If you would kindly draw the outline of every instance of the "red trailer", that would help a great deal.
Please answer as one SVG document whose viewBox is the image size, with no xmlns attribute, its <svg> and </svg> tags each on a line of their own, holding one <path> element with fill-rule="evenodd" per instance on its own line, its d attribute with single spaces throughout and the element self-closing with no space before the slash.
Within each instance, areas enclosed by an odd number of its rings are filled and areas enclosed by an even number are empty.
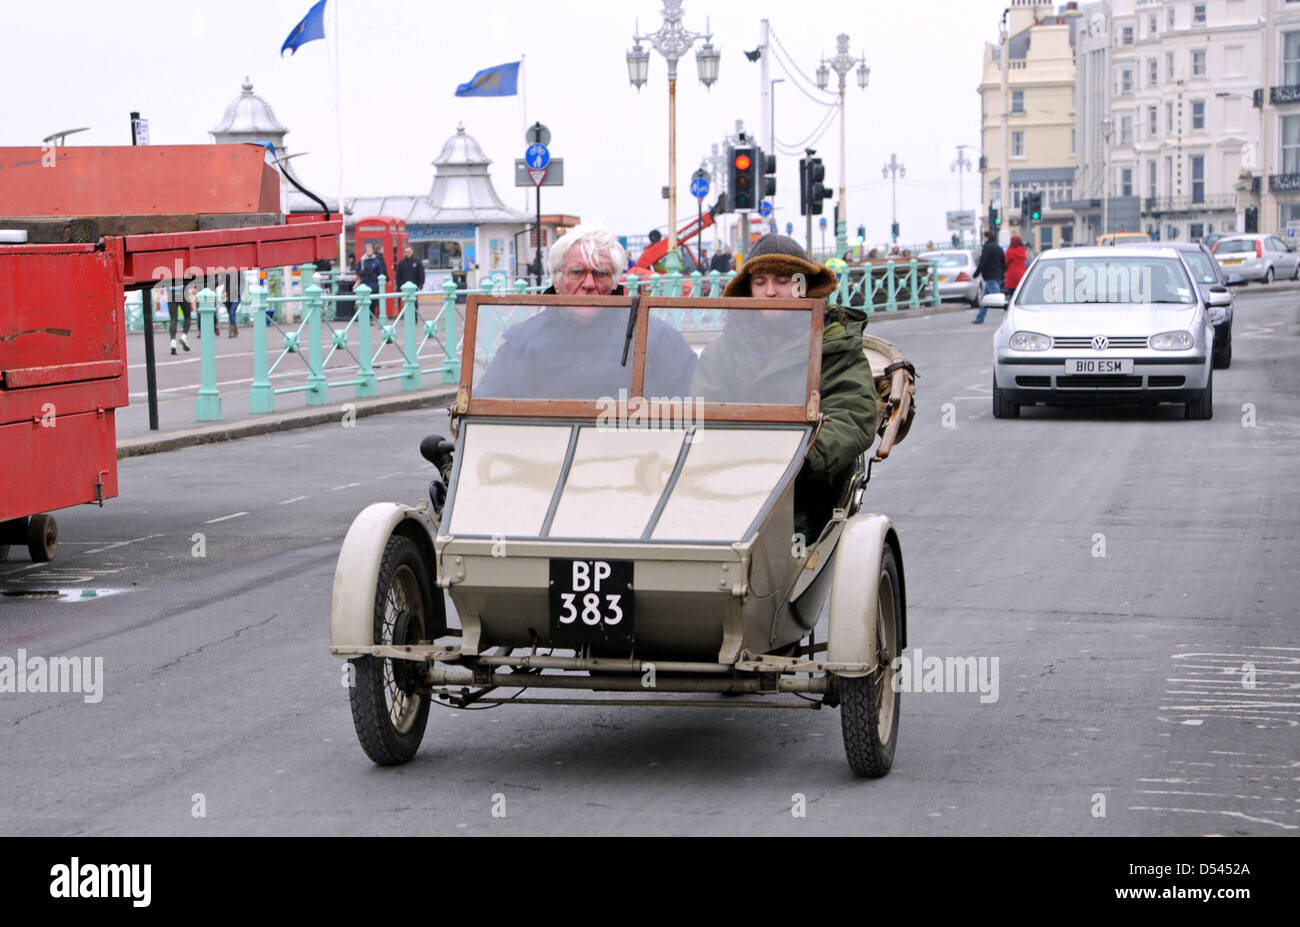
<svg viewBox="0 0 1300 927">
<path fill-rule="evenodd" d="M 26 545 L 34 561 L 50 560 L 57 549 L 57 527 L 49 511 L 117 496 L 115 409 L 128 405 L 124 289 L 150 290 L 159 280 L 198 278 L 337 257 L 338 220 L 284 225 L 279 212 L 279 185 L 260 145 L 93 148 L 0 148 L 0 229 L 15 230 L 30 243 L 0 244 L 0 560 L 6 559 L 10 545 Z"/>
</svg>

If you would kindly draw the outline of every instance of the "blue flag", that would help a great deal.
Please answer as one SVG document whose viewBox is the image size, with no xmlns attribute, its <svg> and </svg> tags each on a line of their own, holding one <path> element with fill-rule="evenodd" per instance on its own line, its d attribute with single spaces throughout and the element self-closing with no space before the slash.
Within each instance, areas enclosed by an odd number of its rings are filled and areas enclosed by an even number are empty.
<svg viewBox="0 0 1300 927">
<path fill-rule="evenodd" d="M 324 38 L 324 16 L 326 0 L 319 0 L 311 8 L 304 18 L 295 26 L 286 39 L 281 48 L 281 56 L 288 49 L 292 54 L 303 44 L 313 40 Z"/>
<path fill-rule="evenodd" d="M 517 94 L 518 73 L 520 62 L 517 61 L 478 71 L 469 82 L 459 85 L 455 93 L 456 97 L 485 96 L 508 96 Z"/>
</svg>

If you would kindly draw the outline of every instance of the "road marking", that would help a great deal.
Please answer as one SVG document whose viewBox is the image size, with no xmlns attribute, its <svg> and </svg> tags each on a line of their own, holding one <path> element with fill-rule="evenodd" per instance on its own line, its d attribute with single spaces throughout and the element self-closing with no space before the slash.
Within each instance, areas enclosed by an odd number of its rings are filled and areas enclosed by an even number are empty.
<svg viewBox="0 0 1300 927">
<path fill-rule="evenodd" d="M 280 502 L 276 503 L 276 505 L 285 505 L 295 503 L 298 501 L 301 501 L 307 498 L 306 496 L 299 496 L 291 499 L 284 500 Z"/>
<path fill-rule="evenodd" d="M 175 361 L 155 361 L 155 367 L 169 366 L 201 362 L 201 355 L 190 358 L 179 359 Z M 218 360 L 229 358 L 253 356 L 253 352 L 240 352 L 242 353 L 221 354 L 216 356 Z M 147 363 L 129 364 L 127 370 L 138 369 L 146 369 Z"/>
<path fill-rule="evenodd" d="M 242 511 L 237 513 L 208 520 L 204 523 L 208 524 L 212 524 L 232 519 L 249 514 L 247 511 Z"/>
<path fill-rule="evenodd" d="M 334 487 L 329 491 L 338 491 L 359 486 L 362 484 L 359 482 L 354 482 L 352 483 L 345 484 L 338 486 Z"/>
<path fill-rule="evenodd" d="M 147 540 L 164 536 L 163 534 L 152 534 L 147 536 L 113 543 L 100 547 L 84 551 L 84 553 L 91 554 L 97 553 L 125 546 Z"/>
</svg>

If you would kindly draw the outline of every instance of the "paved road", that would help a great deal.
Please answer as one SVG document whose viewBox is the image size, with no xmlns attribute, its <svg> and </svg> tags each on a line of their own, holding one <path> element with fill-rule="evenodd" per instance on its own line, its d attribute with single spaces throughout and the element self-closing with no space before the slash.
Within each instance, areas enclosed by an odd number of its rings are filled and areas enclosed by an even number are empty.
<svg viewBox="0 0 1300 927">
<path fill-rule="evenodd" d="M 1300 411 L 1300 304 L 1294 289 L 1241 293 L 1232 369 L 1217 372 L 1215 418 L 1189 423 L 1177 407 L 1153 411 L 1029 410 L 1018 421 L 991 418 L 989 327 L 970 326 L 968 313 L 875 322 L 921 369 L 919 417 L 908 440 L 874 474 L 868 506 L 893 515 L 904 541 L 912 655 L 998 657 L 998 700 L 982 704 L 977 693 L 905 693 L 896 766 L 883 781 L 855 781 L 844 762 L 837 712 L 511 707 L 476 714 L 434 709 L 421 754 L 401 769 L 374 768 L 356 744 L 339 662 L 327 654 L 327 616 L 334 559 L 350 518 L 371 500 L 420 498 L 430 472 L 415 450 L 421 435 L 446 427 L 436 412 L 412 412 L 121 461 L 121 498 L 59 514 L 65 544 L 54 564 L 0 563 L 0 657 L 28 654 L 103 657 L 103 699 L 32 693 L 0 695 L 3 834 L 478 834 L 519 833 L 1286 835 L 1300 831 L 1296 728 L 1300 721 L 1300 633 L 1297 629 Z M 806 818 L 790 814 L 797 794 L 806 799 Z M 1255 687 L 1242 686 L 1244 664 L 1254 665 Z"/>
</svg>

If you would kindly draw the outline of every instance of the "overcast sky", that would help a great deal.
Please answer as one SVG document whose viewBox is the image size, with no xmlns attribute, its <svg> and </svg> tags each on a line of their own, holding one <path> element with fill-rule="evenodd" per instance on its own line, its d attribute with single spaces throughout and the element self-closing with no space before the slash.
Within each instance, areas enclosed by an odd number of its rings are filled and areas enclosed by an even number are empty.
<svg viewBox="0 0 1300 927">
<path fill-rule="evenodd" d="M 426 193 L 432 184 L 432 162 L 459 121 L 484 146 L 497 190 L 511 206 L 532 209 L 531 193 L 513 187 L 513 159 L 523 156 L 525 121 L 541 120 L 552 130 L 551 154 L 565 160 L 566 186 L 543 188 L 542 209 L 604 220 L 620 234 L 641 234 L 668 221 L 660 189 L 667 181 L 667 69 L 663 57 L 652 52 L 649 83 L 638 92 L 628 82 L 625 57 L 637 19 L 643 32 L 656 31 L 662 22 L 659 0 L 439 3 L 422 0 L 329 0 L 339 4 L 345 195 Z M 279 57 L 279 47 L 313 0 L 115 0 L 47 0 L 41 4 L 4 0 L 6 89 L 0 145 L 31 145 L 55 130 L 91 126 L 69 141 L 84 145 L 129 144 L 129 111 L 148 117 L 153 144 L 204 144 L 247 74 L 288 130 L 288 150 L 311 153 L 292 162 L 307 186 L 334 195 L 338 176 L 334 85 L 327 42 L 306 43 L 294 56 Z M 861 222 L 876 241 L 888 235 L 891 190 L 880 169 L 895 152 L 908 171 L 896 188 L 903 241 L 947 238 L 944 211 L 958 208 L 957 175 L 950 170 L 958 143 L 979 145 L 979 84 L 983 43 L 994 40 L 1005 0 L 864 0 L 803 5 L 755 0 L 684 0 L 685 28 L 703 32 L 707 18 L 722 58 L 718 82 L 708 91 L 698 81 L 693 53 L 680 63 L 678 86 L 679 217 L 695 210 L 686 188 L 691 173 L 739 117 L 753 134 L 759 130 L 759 67 L 741 53 L 758 45 L 762 17 L 809 80 L 823 55 L 834 55 L 836 34 L 847 31 L 853 54 L 866 54 L 871 85 L 863 92 L 850 73 L 847 93 L 848 213 L 851 234 Z M 826 111 L 802 92 L 804 79 L 774 63 L 776 137 L 792 148 L 814 132 Z M 523 97 L 455 98 L 454 89 L 481 68 L 526 56 Z M 797 156 L 778 156 L 777 219 L 794 222 L 799 236 Z M 838 126 L 833 120 L 816 143 L 833 187 L 839 182 Z M 973 167 L 963 183 L 966 209 L 978 204 L 978 171 Z"/>
</svg>

